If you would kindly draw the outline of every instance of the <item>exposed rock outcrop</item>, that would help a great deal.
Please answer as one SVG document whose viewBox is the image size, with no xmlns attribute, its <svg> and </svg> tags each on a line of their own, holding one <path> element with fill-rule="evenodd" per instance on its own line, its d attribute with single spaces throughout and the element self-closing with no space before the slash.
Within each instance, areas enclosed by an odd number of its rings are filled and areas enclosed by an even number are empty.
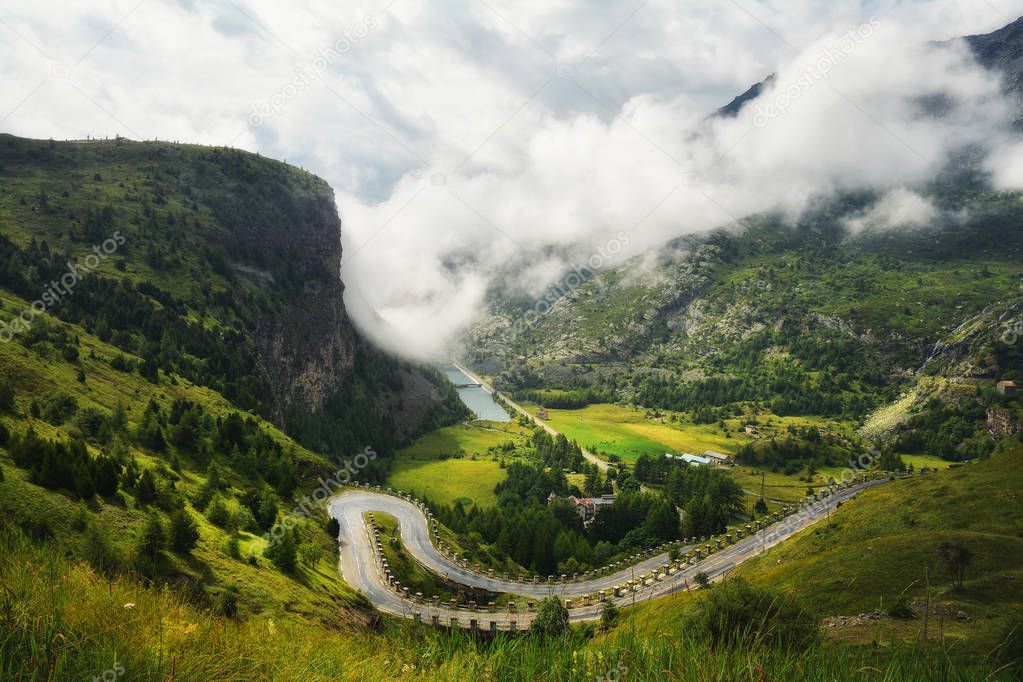
<svg viewBox="0 0 1023 682">
<path fill-rule="evenodd" d="M 354 330 L 343 303 L 344 286 L 340 277 L 341 247 L 341 222 L 329 189 L 325 188 L 324 193 L 302 200 L 303 219 L 299 231 L 256 235 L 267 248 L 291 251 L 295 272 L 310 274 L 302 289 L 282 312 L 259 318 L 254 334 L 258 352 L 260 372 L 273 390 L 274 417 L 279 421 L 287 407 L 293 405 L 309 412 L 321 411 L 329 397 L 338 390 L 354 365 L 356 347 Z"/>
</svg>

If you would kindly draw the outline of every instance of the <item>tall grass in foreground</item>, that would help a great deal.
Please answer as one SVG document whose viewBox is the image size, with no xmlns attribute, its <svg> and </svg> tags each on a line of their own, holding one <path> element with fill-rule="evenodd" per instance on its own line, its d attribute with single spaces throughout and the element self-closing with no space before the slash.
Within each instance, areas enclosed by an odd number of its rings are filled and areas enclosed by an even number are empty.
<svg viewBox="0 0 1023 682">
<path fill-rule="evenodd" d="M 559 639 L 519 637 L 476 638 L 464 632 L 447 633 L 409 624 L 387 624 L 380 632 L 352 632 L 300 621 L 278 622 L 256 619 L 238 623 L 193 608 L 170 589 L 150 589 L 129 578 L 107 579 L 86 566 L 28 540 L 18 531 L 0 530 L 0 680 L 90 680 L 112 670 L 118 680 L 300 680 L 413 678 L 447 680 L 663 680 L 983 680 L 999 666 L 979 653 L 976 668 L 953 663 L 938 649 L 909 646 L 884 652 L 818 644 L 804 651 L 760 646 L 709 648 L 675 626 L 676 637 L 640 638 L 627 629 L 594 639 L 581 630 Z M 993 679 L 1013 679 L 1009 669 L 996 673 Z"/>
</svg>

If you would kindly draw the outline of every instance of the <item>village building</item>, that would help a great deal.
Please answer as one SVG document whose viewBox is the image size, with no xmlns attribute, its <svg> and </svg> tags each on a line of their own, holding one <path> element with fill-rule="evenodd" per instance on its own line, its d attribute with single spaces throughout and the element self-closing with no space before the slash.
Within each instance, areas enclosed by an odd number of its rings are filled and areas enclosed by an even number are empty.
<svg viewBox="0 0 1023 682">
<path fill-rule="evenodd" d="M 547 420 L 549 419 L 549 412 L 542 406 L 537 409 L 536 416 L 537 418 Z"/>
<path fill-rule="evenodd" d="M 703 457 L 707 458 L 718 463 L 723 464 L 728 463 L 732 457 L 712 450 L 708 450 L 703 453 Z"/>
<path fill-rule="evenodd" d="M 1008 380 L 998 381 L 996 388 L 998 392 L 1007 395 L 1018 393 L 1018 386 L 1014 381 Z"/>
<path fill-rule="evenodd" d="M 588 525 L 595 517 L 598 509 L 604 506 L 614 505 L 615 495 L 611 494 L 605 494 L 598 497 L 592 498 L 579 498 L 572 496 L 566 498 L 573 506 L 582 519 L 584 525 Z M 560 498 L 552 491 L 547 499 L 549 505 L 551 505 Z"/>
</svg>

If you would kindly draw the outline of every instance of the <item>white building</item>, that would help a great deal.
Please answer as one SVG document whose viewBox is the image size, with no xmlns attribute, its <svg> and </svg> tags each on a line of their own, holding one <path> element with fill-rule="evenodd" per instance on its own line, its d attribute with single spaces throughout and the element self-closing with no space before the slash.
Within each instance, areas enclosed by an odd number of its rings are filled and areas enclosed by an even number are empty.
<svg viewBox="0 0 1023 682">
<path fill-rule="evenodd" d="M 666 453 L 665 458 L 683 461 L 684 462 L 689 465 L 702 466 L 708 465 L 712 462 L 709 458 L 689 453 L 685 453 L 678 455 Z"/>
</svg>

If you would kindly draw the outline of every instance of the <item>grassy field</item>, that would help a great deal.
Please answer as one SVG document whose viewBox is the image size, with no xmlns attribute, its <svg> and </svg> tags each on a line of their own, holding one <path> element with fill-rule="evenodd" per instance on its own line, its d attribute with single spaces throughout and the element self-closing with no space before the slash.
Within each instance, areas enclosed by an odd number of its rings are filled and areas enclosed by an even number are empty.
<svg viewBox="0 0 1023 682">
<path fill-rule="evenodd" d="M 492 506 L 497 503 L 493 488 L 505 478 L 505 473 L 498 462 L 488 459 L 483 460 L 461 459 L 417 459 L 399 456 L 388 478 L 388 485 L 397 489 L 413 492 L 418 496 L 426 496 L 432 501 L 450 505 L 459 499 L 465 505 Z"/>
<path fill-rule="evenodd" d="M 765 501 L 772 507 L 802 500 L 806 496 L 807 488 L 811 486 L 817 488 L 826 482 L 823 474 L 817 474 L 812 483 L 798 480 L 802 475 L 788 475 L 739 465 L 728 469 L 729 474 L 747 491 L 748 498 L 753 502 L 759 499 L 762 480 Z"/>
<path fill-rule="evenodd" d="M 420 459 L 462 455 L 485 455 L 509 442 L 519 444 L 529 435 L 530 431 L 511 422 L 503 423 L 484 421 L 478 421 L 467 424 L 458 424 L 441 428 L 424 435 L 409 446 L 400 451 L 399 456 L 407 456 Z"/>
<path fill-rule="evenodd" d="M 596 454 L 618 456 L 623 462 L 632 463 L 641 455 L 661 456 L 667 452 L 684 452 L 701 453 L 709 449 L 727 454 L 735 452 L 747 439 L 735 433 L 730 439 L 716 425 L 700 425 L 672 424 L 666 420 L 647 419 L 644 410 L 608 404 L 595 404 L 576 410 L 548 409 L 550 419 L 546 420 L 552 427 Z M 529 405 L 525 408 L 535 415 L 538 406 Z"/>
<path fill-rule="evenodd" d="M 694 424 L 685 420 L 684 414 L 672 422 L 668 413 L 659 417 L 647 416 L 648 410 L 610 404 L 595 404 L 579 409 L 548 409 L 549 418 L 545 421 L 557 430 L 597 455 L 615 455 L 627 463 L 633 463 L 641 455 L 661 456 L 667 452 L 699 454 L 709 450 L 733 455 L 742 445 L 752 442 L 752 438 L 743 432 L 743 426 L 750 418 L 740 417 L 723 420 L 725 424 Z M 852 424 L 813 417 L 781 417 L 770 414 L 760 414 L 756 416 L 757 427 L 765 437 L 782 434 L 790 427 L 819 426 L 840 434 L 851 434 Z M 528 411 L 535 416 L 538 405 L 525 405 Z"/>
<path fill-rule="evenodd" d="M 493 506 L 497 501 L 492 489 L 506 477 L 497 458 L 511 459 L 515 457 L 514 450 L 521 447 L 531 431 L 515 424 L 479 421 L 445 427 L 426 434 L 399 452 L 387 482 L 390 487 L 415 493 L 445 504 L 451 504 L 460 499 L 464 505 Z M 504 448 L 510 443 L 512 449 L 505 452 Z"/>
</svg>

